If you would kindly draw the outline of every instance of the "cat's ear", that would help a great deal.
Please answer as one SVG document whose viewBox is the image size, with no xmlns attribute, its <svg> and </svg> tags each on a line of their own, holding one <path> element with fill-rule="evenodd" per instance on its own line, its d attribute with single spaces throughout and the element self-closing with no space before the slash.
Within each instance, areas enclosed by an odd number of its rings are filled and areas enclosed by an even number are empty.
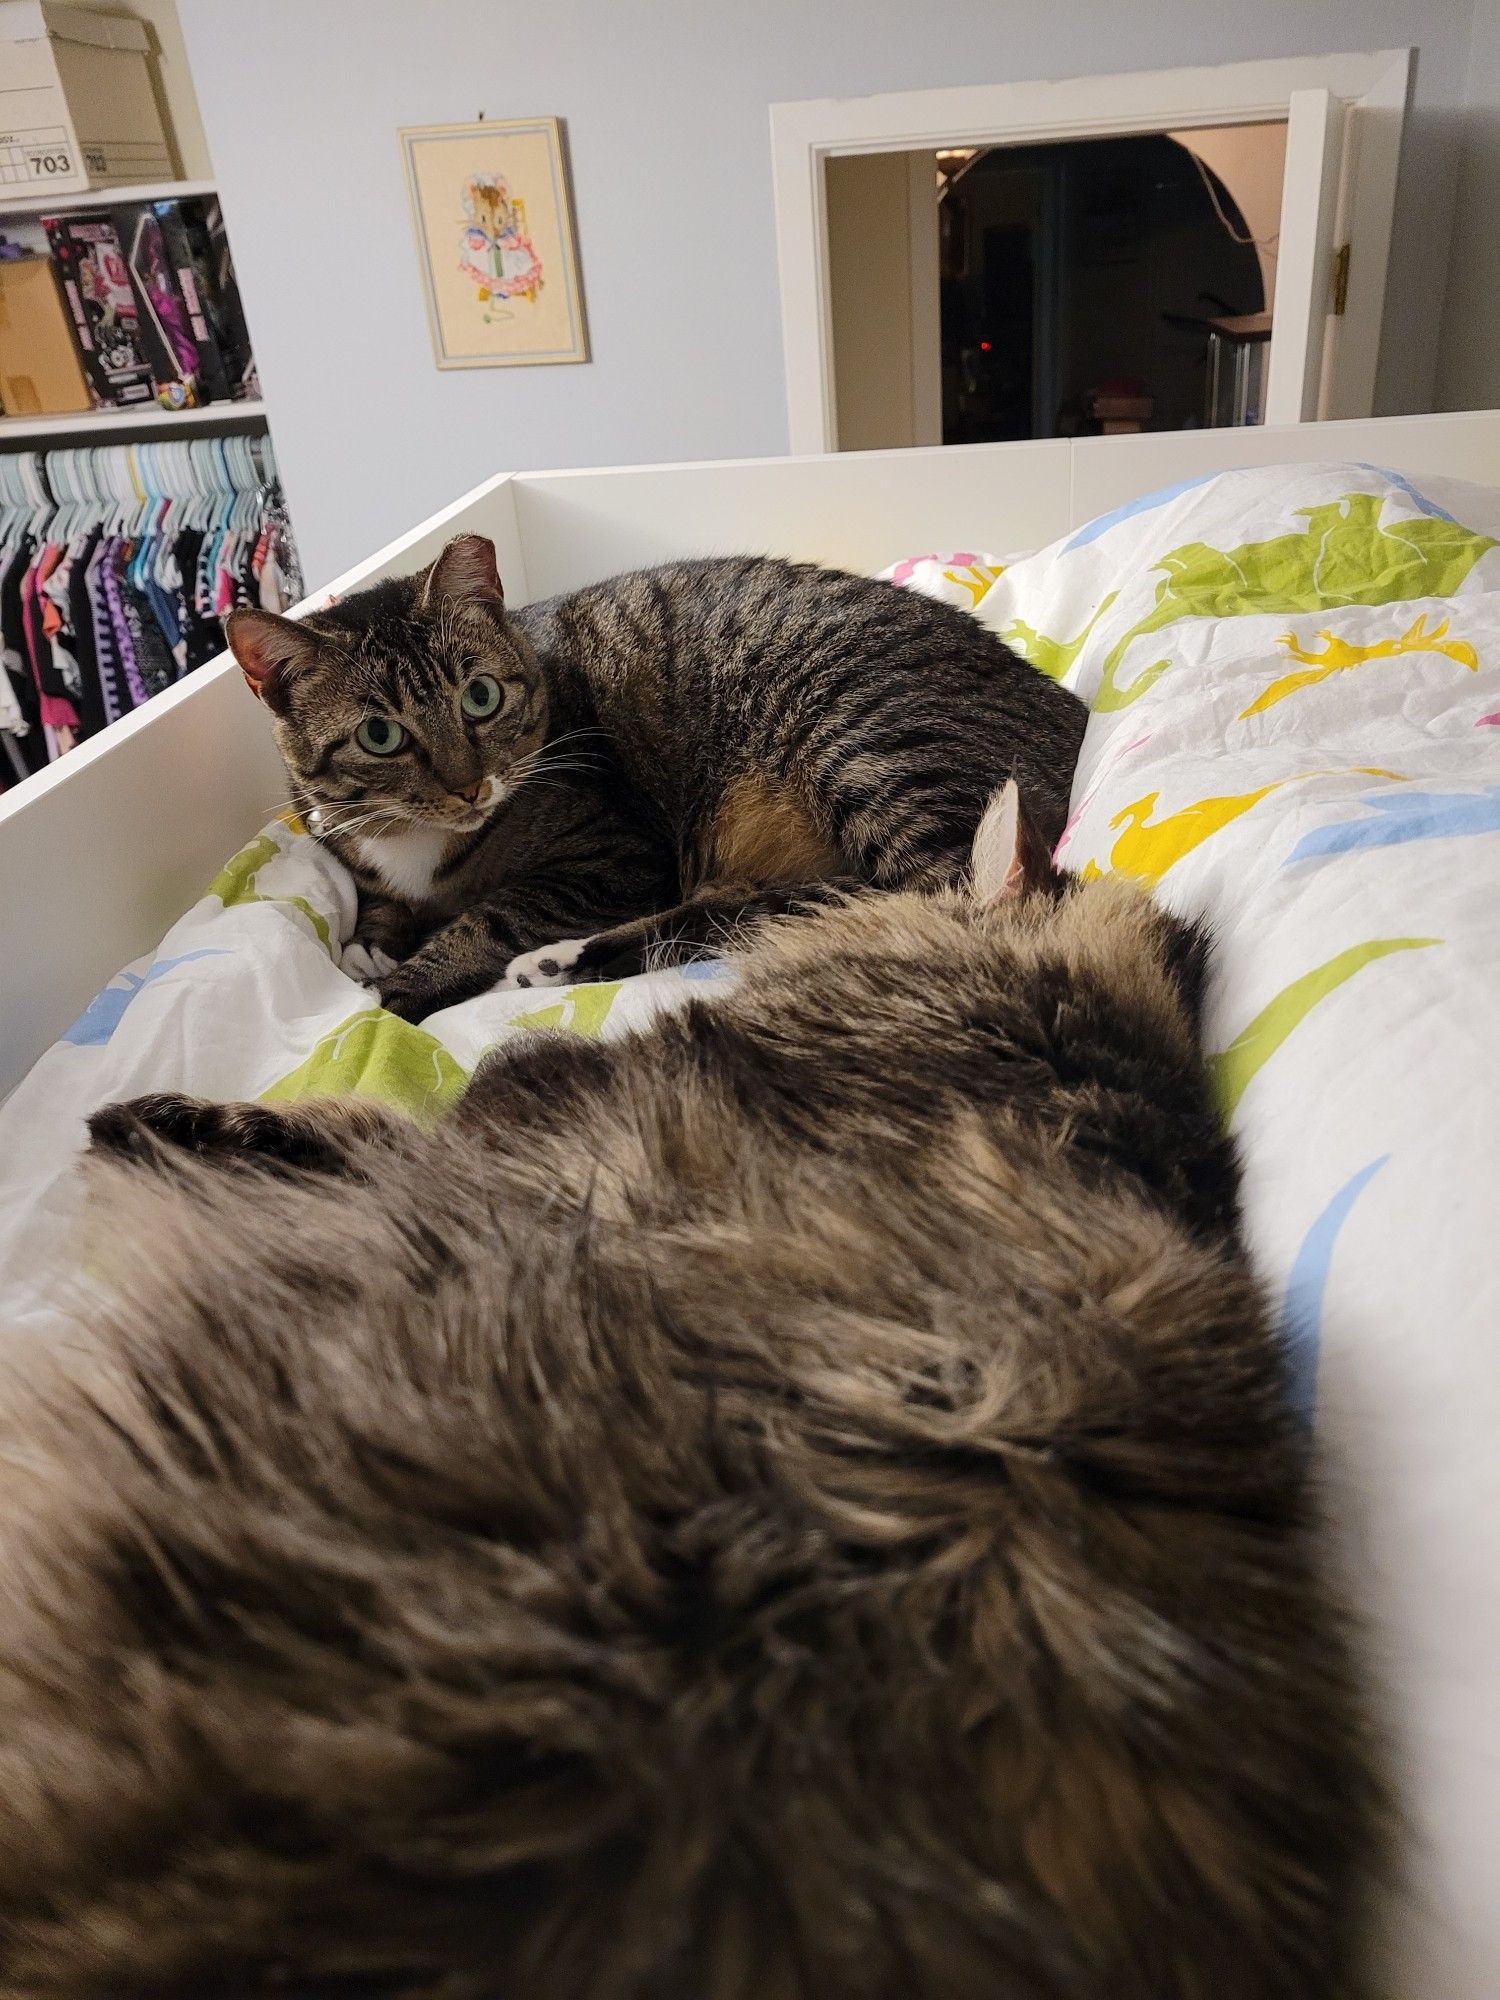
<svg viewBox="0 0 1500 2000">
<path fill-rule="evenodd" d="M 248 606 L 232 612 L 224 623 L 224 635 L 252 692 L 277 714 L 285 713 L 288 703 L 288 683 L 290 676 L 313 661 L 318 651 L 317 640 L 290 619 Z"/>
<path fill-rule="evenodd" d="M 504 596 L 493 542 L 484 536 L 465 534 L 450 541 L 428 569 L 420 600 L 424 609 L 441 600 L 478 601 L 498 609 L 503 607 Z"/>
<path fill-rule="evenodd" d="M 1016 781 L 1012 778 L 992 797 L 982 817 L 973 844 L 970 869 L 971 894 L 980 908 L 1046 886 L 1053 878 L 1051 856 L 1026 813 Z"/>
</svg>

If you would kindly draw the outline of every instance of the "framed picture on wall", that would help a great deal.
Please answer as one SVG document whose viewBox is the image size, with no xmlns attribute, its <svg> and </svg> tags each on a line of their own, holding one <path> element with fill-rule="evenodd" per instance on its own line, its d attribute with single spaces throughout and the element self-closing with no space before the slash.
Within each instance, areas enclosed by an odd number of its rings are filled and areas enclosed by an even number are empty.
<svg viewBox="0 0 1500 2000">
<path fill-rule="evenodd" d="M 436 362 L 439 369 L 586 362 L 588 354 L 560 123 L 555 117 L 402 128 L 399 133 Z"/>
</svg>

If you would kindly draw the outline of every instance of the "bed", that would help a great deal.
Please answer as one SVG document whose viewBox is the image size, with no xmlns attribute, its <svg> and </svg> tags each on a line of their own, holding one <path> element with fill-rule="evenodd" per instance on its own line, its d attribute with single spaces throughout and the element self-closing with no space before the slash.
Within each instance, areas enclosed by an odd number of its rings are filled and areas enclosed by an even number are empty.
<svg viewBox="0 0 1500 2000">
<path fill-rule="evenodd" d="M 1500 1533 L 1500 1276 L 1486 1230 L 1500 1186 L 1500 1061 L 1493 1052 L 1500 937 L 1500 412 L 1474 416 L 494 480 L 331 587 L 417 566 L 461 528 L 493 536 L 512 597 L 531 598 L 666 555 L 758 546 L 877 571 L 960 602 L 1092 706 L 1060 860 L 1073 870 L 1126 872 L 1214 925 L 1220 943 L 1206 1026 L 1221 1103 L 1243 1151 L 1248 1239 L 1281 1321 L 1393 1723 L 1410 1826 L 1403 1893 L 1389 1904 L 1390 1994 L 1409 2000 L 1472 2000 L 1500 1989 L 1500 1857 L 1489 1831 L 1500 1799 L 1500 1585 L 1491 1552 Z M 734 974 L 714 965 L 566 992 L 488 995 L 412 1027 L 384 1015 L 338 963 L 355 914 L 344 871 L 278 805 L 286 786 L 259 712 L 227 662 L 161 699 L 0 807 L 0 903 L 7 935 L 0 1110 L 0 1318 L 14 1355 L 56 1333 L 60 1285 L 78 1240 L 74 1153 L 92 1105 L 150 1087 L 276 1098 L 358 1089 L 425 1118 L 456 1096 L 484 1049 L 537 1025 L 610 1036 Z"/>
</svg>

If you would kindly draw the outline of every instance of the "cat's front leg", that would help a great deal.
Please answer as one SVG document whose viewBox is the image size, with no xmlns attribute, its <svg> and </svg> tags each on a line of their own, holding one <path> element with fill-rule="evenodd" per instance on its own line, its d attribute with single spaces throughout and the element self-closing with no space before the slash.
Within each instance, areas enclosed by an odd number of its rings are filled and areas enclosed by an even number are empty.
<svg viewBox="0 0 1500 2000">
<path fill-rule="evenodd" d="M 377 893 L 361 892 L 354 937 L 341 948 L 340 969 L 363 985 L 376 985 L 417 948 L 427 928 L 408 904 Z"/>
<path fill-rule="evenodd" d="M 557 941 L 511 958 L 499 983 L 501 991 L 558 986 L 581 981 L 590 977 L 589 971 L 580 968 L 593 941 L 589 936 Z"/>
<path fill-rule="evenodd" d="M 650 907 L 661 877 L 641 867 L 617 870 L 602 879 L 591 869 L 532 878 L 459 914 L 378 982 L 381 1003 L 390 1011 L 413 1021 L 497 987 L 517 956 L 539 949 L 546 957 L 559 937 L 589 939 Z"/>
<path fill-rule="evenodd" d="M 496 987 L 517 953 L 557 934 L 569 920 L 608 919 L 610 912 L 600 911 L 589 888 L 564 883 L 539 885 L 508 899 L 471 908 L 449 922 L 377 983 L 381 1003 L 387 1010 L 413 1022 Z"/>
<path fill-rule="evenodd" d="M 445 925 L 409 957 L 378 978 L 375 986 L 384 1009 L 413 1023 L 491 988 L 511 955 L 515 933 L 502 914 L 481 909 L 466 912 Z"/>
<path fill-rule="evenodd" d="M 758 888 L 739 885 L 708 885 L 683 904 L 583 937 L 558 940 L 514 957 L 500 983 L 504 989 L 557 986 L 607 978 L 618 978 L 747 947 L 756 924 L 769 918 L 809 910 L 853 892 L 859 885 L 851 881 L 815 881 L 793 886 Z"/>
</svg>

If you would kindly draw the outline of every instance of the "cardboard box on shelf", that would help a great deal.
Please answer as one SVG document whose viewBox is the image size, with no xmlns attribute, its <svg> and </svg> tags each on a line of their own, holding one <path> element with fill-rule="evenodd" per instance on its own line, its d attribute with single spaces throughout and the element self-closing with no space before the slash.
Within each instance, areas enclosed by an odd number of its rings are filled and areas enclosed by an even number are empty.
<svg viewBox="0 0 1500 2000">
<path fill-rule="evenodd" d="M 149 62 L 150 41 L 144 24 L 134 16 L 104 14 L 47 0 L 0 0 L 0 210 L 6 197 L 156 182 L 172 178 L 173 164 L 153 90 Z"/>
<path fill-rule="evenodd" d="M 73 342 L 68 311 L 61 296 L 57 277 L 49 258 L 35 257 L 0 262 L 0 406 L 7 416 L 27 416 L 89 410 L 91 403 L 89 391 Z"/>
</svg>

